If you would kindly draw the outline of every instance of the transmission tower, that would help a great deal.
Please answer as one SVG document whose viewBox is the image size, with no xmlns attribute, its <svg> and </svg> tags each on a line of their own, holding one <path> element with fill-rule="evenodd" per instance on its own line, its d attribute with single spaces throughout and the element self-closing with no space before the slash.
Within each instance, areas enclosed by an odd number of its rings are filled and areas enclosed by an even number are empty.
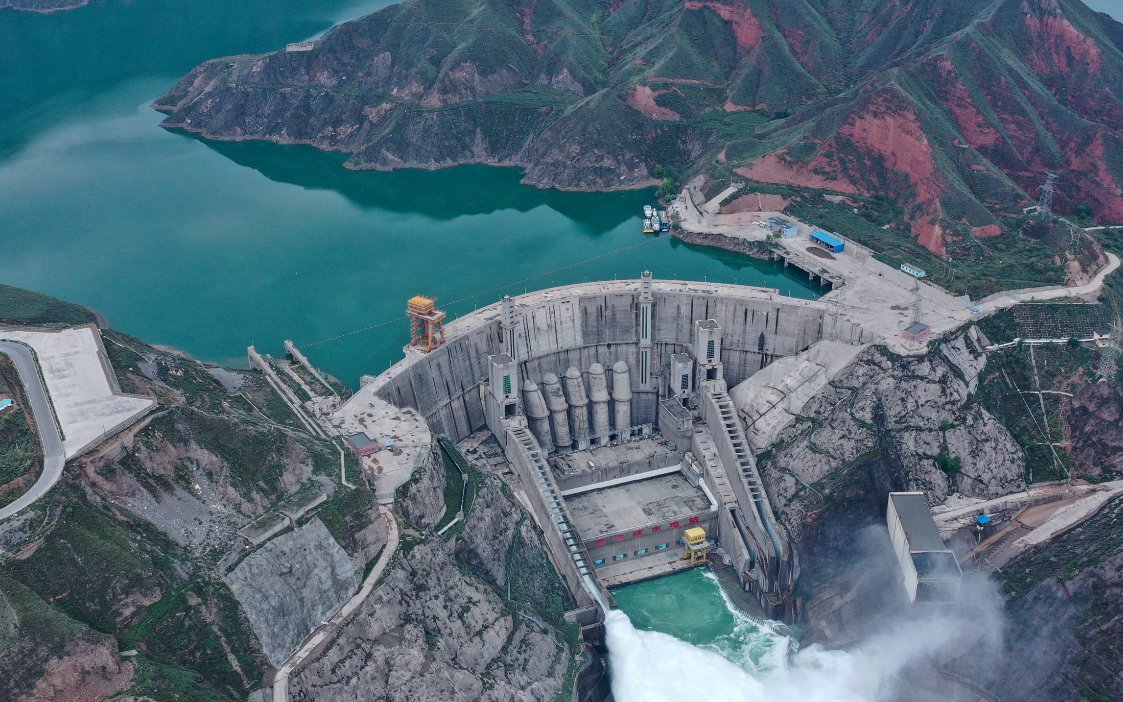
<svg viewBox="0 0 1123 702">
<path fill-rule="evenodd" d="M 1046 181 L 1040 188 L 1041 194 L 1038 202 L 1039 212 L 1042 214 L 1047 214 L 1051 212 L 1051 208 L 1055 191 L 1054 184 L 1058 177 L 1055 173 L 1045 172 Z"/>
<path fill-rule="evenodd" d="M 921 299 L 922 301 L 919 278 L 914 281 L 914 286 L 913 290 L 914 294 L 914 301 L 912 307 L 912 323 L 919 323 L 922 315 L 921 304 Z"/>
</svg>

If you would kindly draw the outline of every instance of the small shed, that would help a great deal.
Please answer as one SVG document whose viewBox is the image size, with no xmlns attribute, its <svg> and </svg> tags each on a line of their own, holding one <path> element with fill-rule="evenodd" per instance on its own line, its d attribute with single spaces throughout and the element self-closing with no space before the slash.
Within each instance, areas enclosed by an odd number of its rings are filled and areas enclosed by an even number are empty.
<svg viewBox="0 0 1123 702">
<path fill-rule="evenodd" d="M 911 341 L 922 342 L 928 339 L 931 334 L 931 328 L 926 324 L 919 322 L 913 322 L 902 332 L 902 336 L 906 339 Z"/>
<path fill-rule="evenodd" d="M 347 443 L 358 456 L 366 456 L 381 451 L 383 447 L 378 440 L 372 439 L 365 433 L 356 433 L 346 437 Z"/>
<path fill-rule="evenodd" d="M 923 492 L 894 492 L 889 494 L 886 520 L 892 545 L 902 574 L 904 587 L 911 603 L 938 604 L 954 602 L 958 595 L 962 574 L 954 553 L 946 547 L 940 536 Z"/>
<path fill-rule="evenodd" d="M 1099 348 L 1106 348 L 1110 346 L 1114 335 L 1113 327 L 1105 325 L 1094 330 L 1092 335 L 1095 345 Z"/>
<path fill-rule="evenodd" d="M 927 275 L 925 270 L 908 263 L 904 263 L 900 265 L 900 269 L 907 274 L 918 279 L 924 278 Z"/>
<path fill-rule="evenodd" d="M 845 248 L 845 244 L 841 239 L 821 230 L 814 230 L 810 236 L 811 240 L 829 251 L 833 253 L 842 253 Z"/>
</svg>

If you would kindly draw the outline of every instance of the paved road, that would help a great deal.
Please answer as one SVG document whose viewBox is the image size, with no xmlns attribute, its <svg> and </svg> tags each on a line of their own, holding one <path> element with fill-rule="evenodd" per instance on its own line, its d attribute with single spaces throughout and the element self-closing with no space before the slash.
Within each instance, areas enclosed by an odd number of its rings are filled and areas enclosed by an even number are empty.
<svg viewBox="0 0 1123 702">
<path fill-rule="evenodd" d="M 65 459 L 62 438 L 59 433 L 35 359 L 28 348 L 20 344 L 0 341 L 0 352 L 12 359 L 21 379 L 37 426 L 44 457 L 44 468 L 36 483 L 26 493 L 10 504 L 0 509 L 0 520 L 11 517 L 32 504 L 47 493 L 58 481 L 62 475 Z"/>
<path fill-rule="evenodd" d="M 1004 291 L 987 297 L 977 302 L 977 306 L 984 312 L 1000 309 L 1022 302 L 1046 300 L 1064 297 L 1072 297 L 1099 292 L 1103 285 L 1105 278 L 1119 268 L 1121 264 L 1119 257 L 1113 253 L 1107 252 L 1108 263 L 1086 284 L 1078 286 L 1056 286 L 1040 289 L 1025 289 Z"/>
<path fill-rule="evenodd" d="M 367 597 L 373 589 L 376 582 L 392 558 L 399 545 L 399 530 L 396 520 L 388 506 L 379 504 L 379 509 L 388 524 L 388 535 L 387 542 L 378 561 L 364 581 L 360 589 L 326 624 L 311 635 L 300 648 L 280 668 L 274 676 L 273 695 L 273 702 L 288 702 L 288 677 L 300 665 L 322 644 L 330 638 Z"/>
</svg>

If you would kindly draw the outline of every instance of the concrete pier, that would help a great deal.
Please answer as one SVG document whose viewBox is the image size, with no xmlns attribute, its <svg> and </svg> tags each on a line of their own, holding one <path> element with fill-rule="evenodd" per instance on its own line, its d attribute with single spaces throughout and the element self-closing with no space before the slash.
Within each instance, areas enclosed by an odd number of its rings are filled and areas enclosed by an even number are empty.
<svg viewBox="0 0 1123 702">
<path fill-rule="evenodd" d="M 609 405 L 610 398 L 604 365 L 594 362 L 589 369 L 589 398 L 592 403 L 593 429 L 593 434 L 597 439 L 599 443 L 606 443 L 611 432 Z"/>
<path fill-rule="evenodd" d="M 548 453 L 554 451 L 553 435 L 550 424 L 551 415 L 547 406 L 541 390 L 533 381 L 527 380 L 523 385 L 525 406 L 530 428 L 542 449 Z"/>
<path fill-rule="evenodd" d="M 559 379 L 552 373 L 548 373 L 542 377 L 542 383 L 541 387 L 545 397 L 545 402 L 550 412 L 554 444 L 559 449 L 571 447 L 573 441 L 569 426 L 568 407 Z"/>
<path fill-rule="evenodd" d="M 565 373 L 564 382 L 565 391 L 569 406 L 571 427 L 573 432 L 573 437 L 578 449 L 588 448 L 590 441 L 589 404 L 581 372 L 575 367 L 571 366 Z"/>
<path fill-rule="evenodd" d="M 612 393 L 615 429 L 619 437 L 623 438 L 629 433 L 632 426 L 631 413 L 632 394 L 629 368 L 627 363 L 623 360 L 615 362 L 612 368 Z"/>
</svg>

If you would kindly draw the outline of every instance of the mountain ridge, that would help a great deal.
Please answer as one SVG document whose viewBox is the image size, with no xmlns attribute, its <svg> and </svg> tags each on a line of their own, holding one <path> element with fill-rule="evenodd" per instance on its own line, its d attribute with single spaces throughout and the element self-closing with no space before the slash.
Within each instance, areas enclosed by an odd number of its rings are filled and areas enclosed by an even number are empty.
<svg viewBox="0 0 1123 702">
<path fill-rule="evenodd" d="M 543 187 L 598 190 L 651 186 L 663 178 L 732 169 L 753 181 L 869 197 L 887 194 L 898 202 L 911 237 L 936 255 L 968 254 L 967 242 L 1011 232 L 1023 208 L 1033 202 L 1046 169 L 1061 174 L 1056 210 L 1123 223 L 1123 25 L 1072 0 L 995 0 L 980 8 L 946 0 L 878 4 L 859 0 L 805 0 L 792 4 L 763 0 L 627 0 L 602 6 L 583 0 L 411 0 L 336 27 L 307 49 L 213 60 L 198 67 L 154 104 L 169 115 L 162 125 L 217 139 L 264 139 L 350 153 L 346 167 L 384 170 L 407 167 L 439 168 L 468 163 L 521 167 L 527 183 Z"/>
</svg>

